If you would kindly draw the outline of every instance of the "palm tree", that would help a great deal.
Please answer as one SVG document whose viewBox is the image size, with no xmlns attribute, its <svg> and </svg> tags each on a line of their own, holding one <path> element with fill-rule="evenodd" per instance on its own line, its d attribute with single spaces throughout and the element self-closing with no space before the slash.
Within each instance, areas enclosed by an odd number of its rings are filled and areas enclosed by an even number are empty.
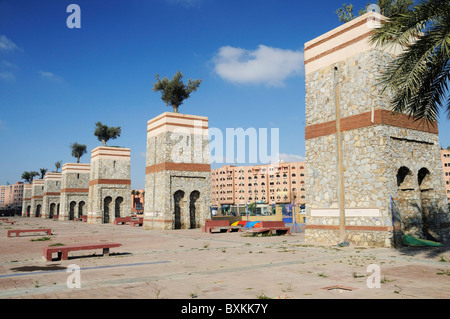
<svg viewBox="0 0 450 319">
<path fill-rule="evenodd" d="M 446 0 L 428 0 L 422 2 L 406 13 L 393 16 L 380 28 L 375 30 L 371 38 L 371 43 L 376 43 L 378 47 L 399 46 L 403 51 L 388 66 L 387 71 L 379 78 L 385 89 L 390 89 L 394 94 L 391 104 L 394 111 L 408 114 L 418 120 L 425 120 L 427 124 L 436 122 L 441 107 L 447 110 L 447 118 L 450 119 L 450 98 L 448 90 L 448 82 L 450 78 L 450 3 Z"/>
<path fill-rule="evenodd" d="M 34 177 L 39 176 L 39 173 L 35 171 L 25 171 L 22 175 L 22 179 L 29 183 L 33 183 L 32 182 L 34 178 Z"/>
<path fill-rule="evenodd" d="M 87 146 L 83 144 L 80 144 L 76 142 L 74 142 L 69 146 L 72 150 L 71 155 L 76 158 L 77 158 L 77 163 L 79 163 L 81 157 L 87 152 L 86 150 Z"/>
<path fill-rule="evenodd" d="M 45 168 L 41 168 L 40 171 L 41 179 L 44 179 L 44 177 L 46 173 L 46 172 L 49 170 Z"/>
<path fill-rule="evenodd" d="M 158 74 L 154 75 L 157 81 L 153 86 L 153 91 L 156 92 L 161 91 L 162 94 L 161 99 L 165 102 L 167 106 L 172 105 L 174 113 L 178 113 L 178 107 L 182 104 L 184 100 L 189 98 L 191 93 L 196 91 L 200 84 L 201 84 L 201 80 L 193 80 L 189 79 L 186 86 L 182 81 L 183 75 L 179 70 L 169 82 L 167 77 L 160 79 Z"/>
<path fill-rule="evenodd" d="M 60 168 L 61 168 L 62 162 L 63 161 L 57 161 L 56 163 L 55 161 L 55 165 L 54 163 L 56 170 L 57 173 Z"/>
</svg>

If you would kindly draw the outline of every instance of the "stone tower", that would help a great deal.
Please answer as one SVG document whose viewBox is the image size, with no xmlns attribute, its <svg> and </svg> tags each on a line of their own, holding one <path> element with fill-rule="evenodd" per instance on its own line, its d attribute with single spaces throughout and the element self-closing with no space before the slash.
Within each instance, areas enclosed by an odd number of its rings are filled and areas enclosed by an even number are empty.
<svg viewBox="0 0 450 319">
<path fill-rule="evenodd" d="M 66 163 L 62 166 L 61 181 L 61 190 L 60 201 L 59 220 L 73 220 L 81 215 L 87 215 L 87 210 L 89 190 L 90 172 L 90 164 L 80 163 Z"/>
<path fill-rule="evenodd" d="M 105 147 L 101 146 L 94 149 L 91 154 L 89 192 L 88 213 L 88 223 L 112 223 L 116 217 L 122 217 L 131 215 L 131 198 L 130 157 L 130 149 L 126 148 L 112 147 Z"/>
<path fill-rule="evenodd" d="M 148 121 L 147 128 L 146 178 L 145 187 L 144 229 L 185 229 L 201 227 L 208 216 L 211 203 L 211 185 L 209 153 L 208 117 L 200 116 L 166 112 Z"/>
<path fill-rule="evenodd" d="M 31 202 L 31 206 L 30 217 L 40 217 L 42 213 L 43 196 L 44 190 L 44 180 L 42 179 L 36 179 L 32 181 Z"/>
<path fill-rule="evenodd" d="M 305 44 L 306 110 L 305 144 L 306 150 L 306 240 L 336 243 L 346 240 L 357 245 L 372 245 L 389 247 L 398 243 L 404 234 L 423 238 L 429 235 L 440 241 L 448 241 L 448 212 L 445 202 L 444 184 L 440 156 L 437 124 L 429 126 L 416 122 L 404 114 L 391 113 L 390 93 L 381 93 L 382 87 L 377 82 L 387 63 L 395 57 L 396 52 L 382 51 L 369 44 L 368 39 L 373 30 L 373 23 L 386 18 L 371 11 Z"/>
<path fill-rule="evenodd" d="M 58 215 L 57 213 L 59 209 L 58 208 L 60 205 L 60 200 L 61 178 L 61 173 L 56 173 L 52 172 L 46 174 L 44 178 L 44 191 L 43 195 L 42 218 L 53 218 L 54 215 Z"/>
<path fill-rule="evenodd" d="M 22 213 L 22 217 L 30 217 L 31 206 L 32 192 L 32 184 L 24 184 L 23 194 Z"/>
</svg>

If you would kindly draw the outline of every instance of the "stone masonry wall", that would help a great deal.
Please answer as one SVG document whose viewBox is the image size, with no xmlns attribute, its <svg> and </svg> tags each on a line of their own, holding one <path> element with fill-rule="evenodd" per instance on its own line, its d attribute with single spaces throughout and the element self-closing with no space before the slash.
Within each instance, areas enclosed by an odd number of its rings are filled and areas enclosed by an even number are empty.
<svg viewBox="0 0 450 319">
<path fill-rule="evenodd" d="M 61 173 L 49 173 L 45 176 L 44 183 L 43 203 L 42 212 L 42 218 L 53 218 L 53 216 L 57 211 L 57 207 L 59 206 L 60 202 L 61 178 Z"/>
<path fill-rule="evenodd" d="M 44 190 L 44 180 L 33 180 L 32 187 L 31 206 L 30 217 L 39 217 L 42 213 L 43 196 Z"/>
<path fill-rule="evenodd" d="M 22 213 L 22 217 L 31 217 L 28 215 L 30 212 L 29 210 L 27 213 L 27 209 L 29 205 L 31 211 L 31 205 L 32 189 L 32 185 L 30 184 L 26 184 L 24 185 L 23 194 Z"/>
<path fill-rule="evenodd" d="M 117 214 L 122 217 L 131 215 L 131 191 L 130 186 L 131 182 L 130 169 L 130 149 L 107 147 L 99 147 L 92 151 L 89 189 L 88 220 L 89 223 L 112 223 Z"/>
<path fill-rule="evenodd" d="M 83 215 L 87 215 L 88 196 L 89 192 L 90 170 L 90 164 L 81 164 L 69 163 L 66 165 L 72 167 L 63 169 L 61 180 L 60 210 L 59 215 L 59 220 L 69 220 L 78 217 L 79 208 L 81 205 L 82 209 Z M 71 216 L 71 205 L 73 210 L 72 212 L 73 216 Z"/>
<path fill-rule="evenodd" d="M 153 128 L 162 132 L 153 133 L 151 124 L 148 128 L 146 166 L 145 200 L 144 215 L 144 228 L 151 229 L 197 228 L 202 226 L 209 215 L 209 208 L 211 204 L 211 183 L 209 157 L 209 137 L 207 133 L 207 118 L 171 113 L 165 113 L 150 121 L 157 121 Z M 176 209 L 175 194 L 183 194 L 180 199 Z M 191 200 L 191 196 L 199 194 L 197 199 Z M 179 221 L 175 211 L 179 214 Z"/>
<path fill-rule="evenodd" d="M 390 110 L 389 93 L 382 94 L 377 78 L 384 70 L 385 64 L 392 58 L 389 54 L 376 50 L 370 50 L 311 73 L 306 76 L 306 124 L 315 130 L 306 130 L 306 168 L 307 228 L 305 234 L 307 240 L 334 243 L 338 241 L 339 224 L 337 146 L 335 130 L 335 104 L 333 80 L 335 65 L 339 71 L 339 102 L 343 126 L 341 135 L 344 172 L 344 186 L 346 217 L 345 221 L 348 240 L 359 245 L 392 246 L 394 242 L 394 228 L 402 232 L 422 236 L 417 228 L 410 232 L 406 220 L 400 225 L 394 225 L 391 209 L 391 197 L 395 199 L 405 192 L 399 190 L 397 183 L 397 173 L 402 166 L 408 167 L 417 180 L 418 171 L 424 167 L 430 172 L 429 180 L 433 180 L 428 196 L 441 202 L 443 182 L 439 159 L 439 144 L 437 134 L 414 129 L 397 127 L 394 119 L 387 125 L 377 121 L 383 110 Z M 419 212 L 412 212 L 409 206 L 403 209 L 404 214 L 414 214 L 416 219 L 423 220 Z M 445 215 L 440 215 L 439 220 L 446 220 Z M 439 231 L 434 231 L 435 236 L 442 235 Z M 421 202 L 419 190 L 417 199 Z M 363 112 L 368 115 L 360 116 Z"/>
</svg>

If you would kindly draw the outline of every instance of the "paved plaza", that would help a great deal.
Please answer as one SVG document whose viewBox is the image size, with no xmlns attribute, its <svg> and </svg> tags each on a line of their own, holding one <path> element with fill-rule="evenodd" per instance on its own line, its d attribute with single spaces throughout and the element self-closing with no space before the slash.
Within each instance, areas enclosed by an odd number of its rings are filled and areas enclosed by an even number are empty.
<svg viewBox="0 0 450 319">
<path fill-rule="evenodd" d="M 72 221 L 55 221 L 47 219 L 14 217 L 9 219 L 17 222 L 13 225 L 2 222 L 0 226 L 0 298 L 67 299 L 120 298 L 139 299 L 254 299 L 266 297 L 276 299 L 369 298 L 384 299 L 448 298 L 450 294 L 450 252 L 448 247 L 415 248 L 405 247 L 400 249 L 360 247 L 355 246 L 341 247 L 330 245 L 305 243 L 303 232 L 286 236 L 248 237 L 245 232 L 206 234 L 199 229 L 166 231 L 147 230 L 137 226 L 105 224 L 90 224 Z M 101 251 L 82 251 L 69 253 L 69 260 L 47 262 L 42 259 L 43 247 L 58 244 L 98 243 L 109 241 L 119 242 L 123 246 L 111 249 L 110 256 L 101 257 Z M 7 229 L 52 228 L 51 240 L 45 240 L 46 234 L 23 233 L 17 238 L 7 238 Z M 81 288 L 68 288 L 67 279 L 74 273 L 66 271 L 69 265 L 79 265 Z M 374 272 L 366 270 L 373 264 L 380 267 L 380 288 L 369 288 L 367 284 Z"/>
</svg>

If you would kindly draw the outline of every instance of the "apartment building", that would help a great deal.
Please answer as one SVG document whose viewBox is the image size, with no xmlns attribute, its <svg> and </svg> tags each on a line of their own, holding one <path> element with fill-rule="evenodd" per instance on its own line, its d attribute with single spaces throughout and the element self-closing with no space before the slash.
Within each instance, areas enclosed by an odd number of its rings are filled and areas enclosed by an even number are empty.
<svg viewBox="0 0 450 319">
<path fill-rule="evenodd" d="M 138 190 L 132 190 L 131 193 L 131 212 L 132 214 L 139 213 L 143 213 L 144 204 L 145 190 L 146 189 L 142 189 Z"/>
<path fill-rule="evenodd" d="M 14 184 L 2 185 L 0 185 L 0 207 L 3 208 L 15 208 L 20 207 L 22 206 L 23 196 L 23 191 L 24 183 L 22 182 L 18 182 Z"/>
<path fill-rule="evenodd" d="M 443 168 L 444 178 L 446 190 L 447 200 L 448 198 L 448 203 L 450 203 L 450 150 L 446 149 L 442 149 L 441 152 L 441 160 Z"/>
<path fill-rule="evenodd" d="M 305 205 L 305 173 L 304 162 L 294 162 L 290 163 L 282 163 L 262 165 L 246 166 L 239 166 L 227 165 L 217 169 L 212 170 L 211 174 L 212 194 L 212 207 L 220 207 L 222 211 L 241 213 L 245 211 L 246 204 L 256 203 L 262 213 L 269 211 L 275 204 L 290 204 L 294 202 L 297 205 Z"/>
</svg>

